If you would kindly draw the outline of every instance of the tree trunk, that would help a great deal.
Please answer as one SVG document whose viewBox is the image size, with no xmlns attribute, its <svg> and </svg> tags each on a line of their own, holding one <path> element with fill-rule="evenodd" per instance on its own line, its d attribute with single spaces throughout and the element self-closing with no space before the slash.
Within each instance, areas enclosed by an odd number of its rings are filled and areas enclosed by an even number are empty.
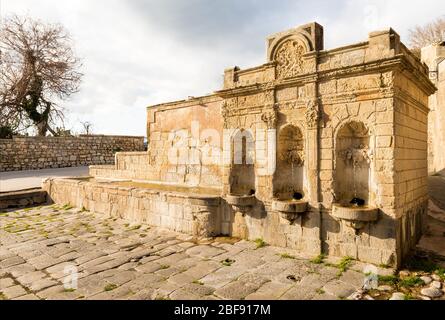
<svg viewBox="0 0 445 320">
<path fill-rule="evenodd" d="M 47 125 L 46 121 L 41 121 L 41 122 L 36 124 L 37 130 L 38 131 L 37 135 L 43 137 L 45 137 L 47 133 L 48 129 L 48 125 Z"/>
</svg>

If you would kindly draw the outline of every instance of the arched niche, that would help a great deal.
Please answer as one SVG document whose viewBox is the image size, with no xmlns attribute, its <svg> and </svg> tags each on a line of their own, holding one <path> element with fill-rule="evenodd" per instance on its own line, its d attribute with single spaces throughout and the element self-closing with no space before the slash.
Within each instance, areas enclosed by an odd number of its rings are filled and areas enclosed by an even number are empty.
<svg viewBox="0 0 445 320">
<path fill-rule="evenodd" d="M 278 135 L 277 154 L 277 165 L 274 182 L 274 195 L 276 198 L 284 200 L 289 199 L 301 200 L 305 196 L 304 180 L 305 146 L 303 133 L 299 128 L 293 125 L 288 125 L 281 129 Z"/>
<path fill-rule="evenodd" d="M 229 184 L 230 188 L 229 190 L 230 194 L 243 195 L 251 195 L 255 193 L 255 164 L 254 166 L 255 144 L 253 134 L 249 130 L 239 129 L 232 135 L 231 142 L 231 167 L 229 179 Z"/>
<path fill-rule="evenodd" d="M 336 201 L 343 205 L 349 205 L 353 199 L 359 199 L 364 200 L 364 205 L 369 205 L 370 200 L 371 150 L 371 141 L 369 131 L 365 124 L 359 121 L 351 121 L 342 125 L 338 131 L 336 137 L 335 152 L 336 156 L 334 181 Z"/>
</svg>

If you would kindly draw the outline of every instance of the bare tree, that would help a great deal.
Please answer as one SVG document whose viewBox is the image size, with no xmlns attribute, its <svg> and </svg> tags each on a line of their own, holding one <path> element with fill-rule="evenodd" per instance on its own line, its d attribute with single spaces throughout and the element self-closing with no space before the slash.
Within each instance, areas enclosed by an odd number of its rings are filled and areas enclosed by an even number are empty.
<svg viewBox="0 0 445 320">
<path fill-rule="evenodd" d="M 91 122 L 87 121 L 83 121 L 79 122 L 81 123 L 83 129 L 82 130 L 82 134 L 91 135 L 93 132 L 93 124 Z"/>
<path fill-rule="evenodd" d="M 411 47 L 415 53 L 420 54 L 420 49 L 430 44 L 445 41 L 445 15 L 423 26 L 417 26 L 409 31 L 409 38 Z"/>
<path fill-rule="evenodd" d="M 56 132 L 50 127 L 58 123 L 63 123 L 64 117 L 63 108 L 60 103 L 78 90 L 82 76 L 78 71 L 81 65 L 80 61 L 73 52 L 71 38 L 63 26 L 59 24 L 46 24 L 38 20 L 14 15 L 5 19 L 0 29 L 0 126 L 11 127 L 14 131 L 25 130 L 32 126 L 36 127 L 39 136 L 45 136 L 49 130 L 54 136 Z"/>
</svg>

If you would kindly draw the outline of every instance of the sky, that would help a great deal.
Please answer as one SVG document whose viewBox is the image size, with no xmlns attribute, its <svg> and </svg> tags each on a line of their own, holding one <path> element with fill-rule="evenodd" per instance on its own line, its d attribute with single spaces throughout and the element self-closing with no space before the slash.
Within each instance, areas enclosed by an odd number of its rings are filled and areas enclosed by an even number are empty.
<svg viewBox="0 0 445 320">
<path fill-rule="evenodd" d="M 235 66 L 246 68 L 266 63 L 266 36 L 310 22 L 316 21 L 324 26 L 325 50 L 367 40 L 369 32 L 392 27 L 400 34 L 403 42 L 408 43 L 409 28 L 427 23 L 445 13 L 445 0 L 337 0 L 274 0 L 62 0 L 0 0 L 2 17 L 12 14 L 27 15 L 46 22 L 63 24 L 71 34 L 75 44 L 75 51 L 83 62 L 82 71 L 84 76 L 80 91 L 63 103 L 67 111 L 66 127 L 78 133 L 81 129 L 80 121 L 92 122 L 94 134 L 145 135 L 146 106 L 160 103 L 185 99 L 189 96 L 200 96 L 221 89 L 224 69 Z"/>
</svg>

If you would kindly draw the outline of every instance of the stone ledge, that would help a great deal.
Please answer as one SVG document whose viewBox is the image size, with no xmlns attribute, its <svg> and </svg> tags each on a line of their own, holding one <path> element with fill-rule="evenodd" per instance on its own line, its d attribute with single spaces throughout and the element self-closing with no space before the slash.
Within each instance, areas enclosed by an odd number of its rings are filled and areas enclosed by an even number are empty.
<svg viewBox="0 0 445 320">
<path fill-rule="evenodd" d="M 0 193 L 0 209 L 14 208 L 19 207 L 24 207 L 32 205 L 36 205 L 43 204 L 47 202 L 47 192 L 42 189 L 31 189 L 27 190 L 17 191 L 12 192 Z"/>
</svg>

